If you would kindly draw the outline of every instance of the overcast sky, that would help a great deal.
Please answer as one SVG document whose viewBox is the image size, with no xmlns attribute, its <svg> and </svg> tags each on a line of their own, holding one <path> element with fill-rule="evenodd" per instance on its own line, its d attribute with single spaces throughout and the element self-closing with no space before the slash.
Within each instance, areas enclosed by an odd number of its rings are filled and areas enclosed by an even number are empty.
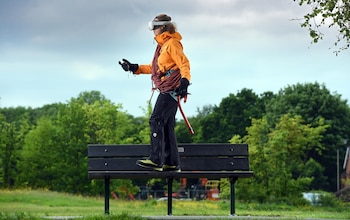
<svg viewBox="0 0 350 220">
<path fill-rule="evenodd" d="M 123 58 L 135 63 L 143 64 L 151 62 L 156 45 L 153 34 L 147 27 L 147 23 L 160 13 L 165 13 L 171 16 L 183 38 L 182 43 L 191 64 L 192 84 L 189 88 L 191 95 L 183 108 L 188 116 L 196 115 L 197 109 L 207 105 L 218 105 L 222 99 L 245 88 L 252 89 L 257 95 L 270 90 L 275 93 L 287 86 L 299 83 L 322 83 L 333 93 L 339 94 L 348 101 L 350 97 L 349 80 L 349 50 L 335 56 L 332 47 L 336 31 L 326 30 L 324 40 L 317 44 L 312 44 L 306 29 L 302 29 L 297 18 L 302 18 L 308 8 L 299 6 L 292 0 L 254 0 L 129 0 L 122 1 L 106 0 L 95 1 L 91 0 L 0 0 L 0 107 L 36 107 L 59 102 L 66 103 L 81 92 L 96 90 L 115 103 L 123 105 L 123 110 L 135 116 L 144 115 L 142 110 L 151 96 L 151 81 L 149 75 L 132 76 L 121 69 L 117 62 Z"/>
</svg>

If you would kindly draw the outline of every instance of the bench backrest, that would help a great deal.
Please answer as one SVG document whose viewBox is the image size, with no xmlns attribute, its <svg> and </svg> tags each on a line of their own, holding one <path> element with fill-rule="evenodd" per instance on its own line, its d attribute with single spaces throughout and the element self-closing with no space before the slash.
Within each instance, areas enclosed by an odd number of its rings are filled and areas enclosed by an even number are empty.
<svg viewBox="0 0 350 220">
<path fill-rule="evenodd" d="M 181 165 L 181 171 L 249 171 L 248 146 L 247 144 L 178 144 L 178 150 L 180 155 Z M 144 171 L 145 169 L 136 165 L 136 160 L 147 157 L 149 154 L 150 145 L 108 145 L 90 144 L 88 147 L 88 163 L 89 171 Z"/>
</svg>

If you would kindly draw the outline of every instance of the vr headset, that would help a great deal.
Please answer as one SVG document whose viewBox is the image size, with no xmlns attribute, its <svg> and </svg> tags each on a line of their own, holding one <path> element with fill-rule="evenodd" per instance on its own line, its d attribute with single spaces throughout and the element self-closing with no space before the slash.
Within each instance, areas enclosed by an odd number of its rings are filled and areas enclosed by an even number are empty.
<svg viewBox="0 0 350 220">
<path fill-rule="evenodd" d="M 158 29 L 159 27 L 164 25 L 169 24 L 172 22 L 170 21 L 150 21 L 148 24 L 149 31 L 150 30 L 152 31 Z"/>
</svg>

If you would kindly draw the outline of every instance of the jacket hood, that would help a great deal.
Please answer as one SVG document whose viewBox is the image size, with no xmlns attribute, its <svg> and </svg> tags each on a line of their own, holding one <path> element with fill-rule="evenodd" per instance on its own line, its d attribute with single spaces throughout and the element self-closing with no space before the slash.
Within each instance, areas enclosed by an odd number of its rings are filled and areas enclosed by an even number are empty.
<svg viewBox="0 0 350 220">
<path fill-rule="evenodd" d="M 166 31 L 167 32 L 163 32 L 163 33 L 156 36 L 155 35 L 155 39 L 159 45 L 163 45 L 165 42 L 171 38 L 174 38 L 180 41 L 181 41 L 182 37 L 180 33 L 178 32 L 174 32 L 176 33 L 170 34 L 170 33 Z"/>
</svg>

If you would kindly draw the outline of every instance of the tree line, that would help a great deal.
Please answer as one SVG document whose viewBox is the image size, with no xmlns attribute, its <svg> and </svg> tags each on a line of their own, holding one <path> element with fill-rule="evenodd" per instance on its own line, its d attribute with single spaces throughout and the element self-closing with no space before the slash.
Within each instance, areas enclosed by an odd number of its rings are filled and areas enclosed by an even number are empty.
<svg viewBox="0 0 350 220">
<path fill-rule="evenodd" d="M 175 127 L 179 143 L 248 143 L 249 147 L 251 169 L 256 174 L 253 178 L 239 180 L 237 184 L 237 197 L 244 200 L 264 202 L 272 200 L 288 200 L 292 197 L 299 197 L 303 191 L 313 190 L 336 191 L 338 182 L 337 177 L 337 151 L 341 153 L 340 164 L 342 164 L 345 152 L 344 140 L 348 140 L 350 133 L 350 109 L 347 103 L 339 94 L 332 93 L 323 85 L 316 82 L 288 86 L 275 93 L 269 91 L 259 95 L 247 88 L 223 98 L 218 106 L 208 105 L 197 109 L 197 114 L 189 119 L 197 133 L 192 137 L 181 119 Z M 0 187 L 5 188 L 18 187 L 41 188 L 58 191 L 88 195 L 103 194 L 103 181 L 87 179 L 87 145 L 91 143 L 112 144 L 149 144 L 149 129 L 148 120 L 152 109 L 149 105 L 144 108 L 144 116 L 135 117 L 122 110 L 122 104 L 114 104 L 98 91 L 86 91 L 64 103 L 49 104 L 39 108 L 14 107 L 10 108 L 0 108 Z M 130 192 L 137 192 L 137 185 L 144 184 L 146 180 L 116 180 L 111 184 L 115 191 L 125 192 L 126 187 Z M 225 180 L 221 188 L 225 192 Z"/>
</svg>

